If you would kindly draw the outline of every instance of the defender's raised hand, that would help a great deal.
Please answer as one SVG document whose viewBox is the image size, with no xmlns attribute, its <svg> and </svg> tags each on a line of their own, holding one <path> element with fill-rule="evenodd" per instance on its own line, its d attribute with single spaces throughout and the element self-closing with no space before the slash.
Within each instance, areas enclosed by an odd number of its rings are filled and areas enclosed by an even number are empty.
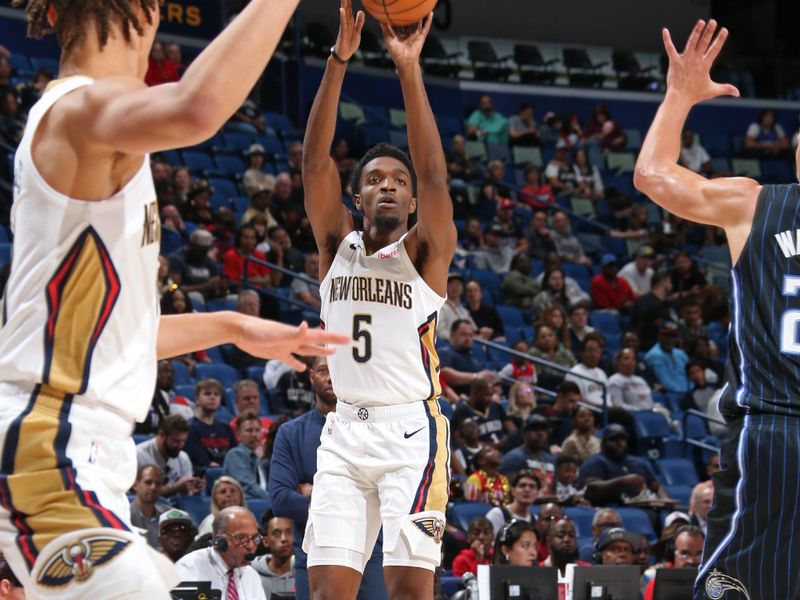
<svg viewBox="0 0 800 600">
<path fill-rule="evenodd" d="M 664 45 L 669 58 L 669 67 L 667 77 L 667 92 L 678 92 L 685 100 L 694 104 L 720 96 L 729 95 L 739 97 L 739 90 L 731 84 L 716 83 L 711 79 L 710 71 L 728 36 L 728 30 L 724 27 L 715 35 L 718 23 L 712 19 L 707 23 L 701 19 L 694 27 L 688 39 L 683 52 L 679 53 L 674 46 L 668 29 L 663 29 L 662 34 Z"/>
<path fill-rule="evenodd" d="M 349 60 L 359 47 L 361 37 L 361 33 L 365 20 L 365 13 L 360 10 L 353 17 L 352 0 L 341 0 L 341 5 L 339 10 L 340 22 L 340 26 L 335 46 L 336 55 L 341 59 L 345 61 Z"/>
<path fill-rule="evenodd" d="M 397 67 L 404 63 L 418 63 L 421 52 L 426 38 L 431 27 L 432 19 L 432 13 L 417 24 L 415 30 L 407 36 L 399 35 L 390 25 L 382 23 L 381 28 L 386 47 L 388 52 Z"/>
</svg>

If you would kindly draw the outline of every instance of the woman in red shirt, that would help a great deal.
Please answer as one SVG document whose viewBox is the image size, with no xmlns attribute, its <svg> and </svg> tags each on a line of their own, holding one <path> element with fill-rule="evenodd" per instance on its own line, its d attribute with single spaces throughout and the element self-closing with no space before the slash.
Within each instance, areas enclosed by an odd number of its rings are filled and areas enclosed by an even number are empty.
<svg viewBox="0 0 800 600">
<path fill-rule="evenodd" d="M 265 261 L 266 257 L 262 251 L 256 249 L 257 241 L 257 234 L 255 228 L 246 224 L 240 228 L 235 240 L 235 247 L 229 249 L 223 257 L 223 273 L 229 283 L 230 288 L 238 291 L 242 287 L 244 272 L 245 257 L 251 257 Z M 247 271 L 248 283 L 262 287 L 271 285 L 271 271 L 268 267 L 249 261 Z"/>
<path fill-rule="evenodd" d="M 541 173 L 540 168 L 532 164 L 525 168 L 524 174 L 526 185 L 521 189 L 520 196 L 520 200 L 532 208 L 546 210 L 551 206 L 555 205 L 555 199 L 554 194 L 550 185 L 546 183 L 541 183 Z"/>
</svg>

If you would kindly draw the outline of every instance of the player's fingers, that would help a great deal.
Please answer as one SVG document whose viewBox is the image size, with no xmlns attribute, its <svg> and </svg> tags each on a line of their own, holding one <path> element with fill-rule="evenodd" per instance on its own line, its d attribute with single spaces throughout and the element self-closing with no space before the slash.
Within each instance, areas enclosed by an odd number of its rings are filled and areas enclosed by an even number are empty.
<svg viewBox="0 0 800 600">
<path fill-rule="evenodd" d="M 294 357 L 294 356 L 290 354 L 279 358 L 279 360 L 289 366 L 293 369 L 301 372 L 306 370 L 306 364 Z"/>
<path fill-rule="evenodd" d="M 387 40 L 391 38 L 391 32 L 387 24 L 383 23 L 380 23 L 380 25 L 381 31 L 385 40 Z"/>
<path fill-rule="evenodd" d="M 365 14 L 363 11 L 359 10 L 356 15 L 355 23 L 355 27 L 356 31 L 360 34 L 362 29 L 365 22 Z"/>
<path fill-rule="evenodd" d="M 711 19 L 706 25 L 699 38 L 697 48 L 702 54 L 706 53 L 710 45 L 717 28 L 717 20 Z"/>
<path fill-rule="evenodd" d="M 668 57 L 671 61 L 679 59 L 679 54 L 671 38 L 670 31 L 666 28 L 662 28 L 662 37 L 663 41 Z"/>
<path fill-rule="evenodd" d="M 731 84 L 715 84 L 715 90 L 718 96 L 728 96 L 739 97 L 740 93 L 737 87 Z"/>
<path fill-rule="evenodd" d="M 316 345 L 309 344 L 301 346 L 295 350 L 296 354 L 307 356 L 328 356 L 334 354 L 336 351 L 336 347 L 332 346 Z"/>
<path fill-rule="evenodd" d="M 320 345 L 325 344 L 331 344 L 338 345 L 345 344 L 351 341 L 351 339 L 348 335 L 332 331 L 317 329 L 313 329 L 306 333 L 302 342 L 308 344 L 316 344 Z"/>
<path fill-rule="evenodd" d="M 691 32 L 687 41 L 684 49 L 684 53 L 688 53 L 692 51 L 696 48 L 698 40 L 705 26 L 705 21 L 701 20 L 698 20 Z"/>
<path fill-rule="evenodd" d="M 704 57 L 714 62 L 721 51 L 729 34 L 729 31 L 723 27 L 716 36 L 706 52 Z"/>
<path fill-rule="evenodd" d="M 433 12 L 428 14 L 427 18 L 423 19 L 417 31 L 421 31 L 421 36 L 426 38 L 430 30 L 433 19 Z"/>
</svg>

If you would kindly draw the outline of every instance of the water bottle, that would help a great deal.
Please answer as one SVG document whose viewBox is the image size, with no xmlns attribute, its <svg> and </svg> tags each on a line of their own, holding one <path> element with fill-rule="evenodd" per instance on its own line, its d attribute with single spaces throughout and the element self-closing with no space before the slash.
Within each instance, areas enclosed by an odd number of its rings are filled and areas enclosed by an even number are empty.
<svg viewBox="0 0 800 600">
<path fill-rule="evenodd" d="M 479 592 L 477 580 L 476 575 L 470 572 L 466 572 L 462 577 L 462 582 L 464 583 L 466 590 L 466 594 L 465 598 L 468 600 L 479 600 Z"/>
</svg>

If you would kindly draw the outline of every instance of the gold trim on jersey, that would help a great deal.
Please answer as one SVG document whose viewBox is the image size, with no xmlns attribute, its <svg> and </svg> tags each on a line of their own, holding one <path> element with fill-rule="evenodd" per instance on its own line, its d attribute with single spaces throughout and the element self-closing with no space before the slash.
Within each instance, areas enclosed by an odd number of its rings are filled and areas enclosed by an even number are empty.
<svg viewBox="0 0 800 600">
<path fill-rule="evenodd" d="M 433 467 L 431 478 L 423 511 L 435 510 L 444 513 L 449 499 L 450 468 L 449 461 L 449 423 L 447 419 L 442 413 L 437 398 L 425 400 L 430 418 L 435 424 L 436 451 L 433 460 Z"/>
<path fill-rule="evenodd" d="M 431 388 L 430 389 L 429 399 L 433 399 L 437 398 L 441 395 L 442 390 L 439 378 L 440 364 L 440 360 L 435 346 L 436 338 L 436 330 L 438 318 L 438 313 L 434 313 L 429 316 L 427 321 L 418 327 L 418 332 L 420 339 L 420 349 L 423 368 L 429 380 Z"/>
</svg>

